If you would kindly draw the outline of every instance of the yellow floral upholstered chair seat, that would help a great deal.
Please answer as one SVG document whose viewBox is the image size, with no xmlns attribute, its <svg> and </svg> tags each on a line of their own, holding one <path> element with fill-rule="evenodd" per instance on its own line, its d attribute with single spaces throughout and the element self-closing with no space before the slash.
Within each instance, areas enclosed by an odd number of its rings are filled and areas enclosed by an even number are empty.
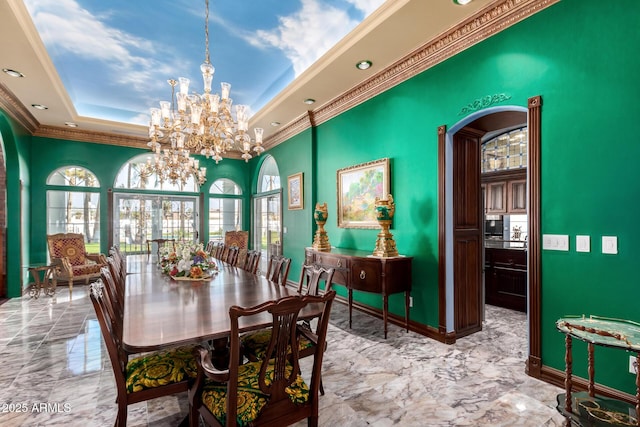
<svg viewBox="0 0 640 427">
<path fill-rule="evenodd" d="M 243 352 L 251 358 L 249 359 L 254 359 L 261 360 L 265 353 L 268 345 L 271 339 L 271 329 L 265 329 L 254 332 L 251 332 L 244 335 L 240 338 L 242 345 Z M 303 351 L 312 347 L 315 344 L 302 334 L 299 338 L 298 348 L 300 353 L 304 355 Z"/>
<path fill-rule="evenodd" d="M 133 359 L 128 362 L 126 366 L 126 388 L 129 393 L 180 382 L 188 378 L 195 378 L 197 373 L 197 365 L 193 356 L 193 347 L 188 346 L 150 354 Z"/>
<path fill-rule="evenodd" d="M 258 383 L 261 362 L 251 362 L 238 367 L 238 403 L 237 426 L 245 426 L 254 421 L 268 402 L 269 397 L 262 392 Z M 226 425 L 226 401 L 227 389 L 226 384 L 220 384 L 210 380 L 204 384 L 202 396 L 203 403 L 222 425 Z M 295 404 L 305 404 L 309 398 L 309 388 L 301 376 L 297 375 L 296 380 L 285 390 L 290 400 Z M 274 370 L 272 362 L 267 369 L 265 384 L 270 385 L 273 379 Z M 289 365 L 286 370 L 287 376 L 291 375 L 291 366 Z"/>
<path fill-rule="evenodd" d="M 61 233 L 47 236 L 49 251 L 51 262 L 54 267 L 58 280 L 67 280 L 71 291 L 74 279 L 83 279 L 87 280 L 100 277 L 100 268 L 107 265 L 106 257 L 102 254 L 90 254 L 86 252 L 83 234 L 69 233 Z"/>
</svg>

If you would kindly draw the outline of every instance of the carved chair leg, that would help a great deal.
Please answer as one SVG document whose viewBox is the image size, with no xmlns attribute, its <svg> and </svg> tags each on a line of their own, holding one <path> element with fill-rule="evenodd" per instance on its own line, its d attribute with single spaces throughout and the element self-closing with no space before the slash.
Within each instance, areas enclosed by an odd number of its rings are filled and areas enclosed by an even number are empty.
<svg viewBox="0 0 640 427">
<path fill-rule="evenodd" d="M 72 293 L 73 285 L 73 280 L 71 277 L 68 282 L 69 284 L 69 291 L 70 295 Z"/>
</svg>

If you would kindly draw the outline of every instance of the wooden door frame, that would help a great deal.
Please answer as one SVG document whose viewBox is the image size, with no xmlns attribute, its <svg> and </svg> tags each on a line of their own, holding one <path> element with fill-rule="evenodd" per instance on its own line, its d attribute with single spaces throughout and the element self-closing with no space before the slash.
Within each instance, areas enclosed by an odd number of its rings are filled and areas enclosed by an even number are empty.
<svg viewBox="0 0 640 427">
<path fill-rule="evenodd" d="M 528 139 L 528 165 L 527 169 L 528 201 L 528 226 L 529 230 L 528 239 L 528 327 L 529 351 L 526 368 L 528 375 L 538 378 L 541 376 L 541 281 L 540 199 L 541 117 L 542 96 L 528 98 L 527 113 Z M 439 307 L 438 330 L 443 342 L 454 343 L 457 337 L 453 328 L 452 297 L 453 290 L 447 287 L 448 278 L 451 274 L 447 261 L 447 252 L 450 238 L 447 220 L 449 206 L 447 199 L 451 192 L 451 184 L 447 179 L 447 173 L 451 165 L 447 155 L 448 144 L 454 133 L 478 117 L 499 111 L 490 107 L 466 118 L 454 127 L 455 131 L 448 131 L 445 125 L 438 127 L 438 274 Z M 512 110 L 523 111 L 522 107 L 500 107 L 501 111 Z"/>
</svg>

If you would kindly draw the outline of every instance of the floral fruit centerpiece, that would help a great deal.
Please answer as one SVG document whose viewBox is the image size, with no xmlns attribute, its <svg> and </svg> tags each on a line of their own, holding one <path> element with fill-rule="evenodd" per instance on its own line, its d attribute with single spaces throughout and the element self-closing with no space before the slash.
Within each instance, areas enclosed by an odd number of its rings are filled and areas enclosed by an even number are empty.
<svg viewBox="0 0 640 427">
<path fill-rule="evenodd" d="M 184 242 L 180 242 L 176 244 L 175 249 L 169 245 L 165 245 L 160 251 L 159 265 L 163 273 L 175 278 L 188 278 L 196 280 L 210 277 L 213 272 L 217 271 L 217 267 L 216 263 L 212 261 L 211 257 L 204 251 L 202 243 Z"/>
</svg>

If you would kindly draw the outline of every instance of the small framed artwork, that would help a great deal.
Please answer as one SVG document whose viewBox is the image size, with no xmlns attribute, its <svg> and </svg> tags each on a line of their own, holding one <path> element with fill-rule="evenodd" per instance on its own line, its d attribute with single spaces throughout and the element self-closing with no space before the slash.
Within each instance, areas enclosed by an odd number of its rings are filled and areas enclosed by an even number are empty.
<svg viewBox="0 0 640 427">
<path fill-rule="evenodd" d="M 389 158 L 385 158 L 349 167 L 337 171 L 337 184 L 338 226 L 342 228 L 379 228 L 379 224 L 376 219 L 375 198 L 385 198 L 390 192 L 389 173 Z"/>
<path fill-rule="evenodd" d="M 303 209 L 303 174 L 304 173 L 301 172 L 288 176 L 288 210 L 294 210 Z"/>
</svg>

